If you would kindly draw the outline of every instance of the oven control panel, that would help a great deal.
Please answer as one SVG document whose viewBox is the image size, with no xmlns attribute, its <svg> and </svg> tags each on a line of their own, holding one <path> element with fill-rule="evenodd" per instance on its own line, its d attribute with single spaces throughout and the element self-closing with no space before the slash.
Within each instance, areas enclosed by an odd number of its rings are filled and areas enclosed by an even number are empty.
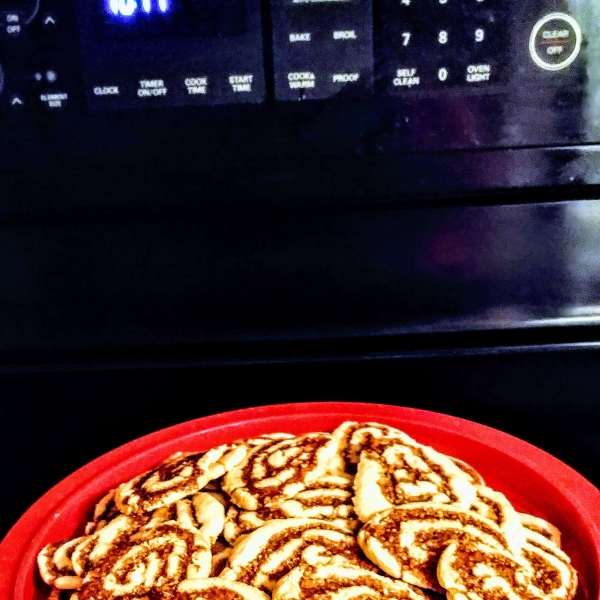
<svg viewBox="0 0 600 600">
<path fill-rule="evenodd" d="M 0 102 L 5 109 L 58 111 L 67 108 L 77 96 L 86 110 L 107 110 L 325 100 L 342 94 L 378 98 L 404 98 L 412 95 L 477 94 L 520 88 L 525 85 L 576 85 L 588 68 L 587 46 L 600 36 L 600 23 L 583 2 L 492 0 L 268 0 L 138 0 L 24 0 L 5 0 L 0 6 Z"/>
</svg>

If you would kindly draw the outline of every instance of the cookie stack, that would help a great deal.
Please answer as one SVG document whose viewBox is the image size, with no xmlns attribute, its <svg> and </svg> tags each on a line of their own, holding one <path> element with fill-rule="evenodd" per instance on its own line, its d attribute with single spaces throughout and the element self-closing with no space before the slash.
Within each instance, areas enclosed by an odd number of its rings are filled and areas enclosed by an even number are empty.
<svg viewBox="0 0 600 600">
<path fill-rule="evenodd" d="M 517 513 L 504 495 L 487 487 L 479 474 L 471 466 L 417 442 L 401 431 L 381 424 L 346 422 L 331 433 L 275 434 L 244 440 L 196 454 L 178 453 L 157 467 L 117 487 L 100 500 L 81 537 L 47 545 L 37 557 L 41 578 L 52 587 L 52 600 L 68 594 L 71 600 L 176 600 L 264 600 L 270 597 L 274 600 L 423 600 L 432 593 L 446 593 L 450 600 L 573 600 L 578 580 L 568 558 L 560 548 L 560 531 L 540 518 Z"/>
</svg>

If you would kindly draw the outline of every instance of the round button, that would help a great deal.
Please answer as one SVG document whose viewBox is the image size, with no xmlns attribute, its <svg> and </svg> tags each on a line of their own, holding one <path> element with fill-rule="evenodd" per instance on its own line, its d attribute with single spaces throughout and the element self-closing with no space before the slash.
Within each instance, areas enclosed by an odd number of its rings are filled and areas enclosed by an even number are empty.
<svg viewBox="0 0 600 600">
<path fill-rule="evenodd" d="M 560 13 L 550 13 L 538 21 L 535 25 L 530 36 L 529 49 L 532 58 L 536 65 L 545 70 L 556 71 L 564 69 L 571 65 L 576 59 L 581 51 L 582 37 L 581 28 L 575 19 L 568 14 Z"/>
</svg>

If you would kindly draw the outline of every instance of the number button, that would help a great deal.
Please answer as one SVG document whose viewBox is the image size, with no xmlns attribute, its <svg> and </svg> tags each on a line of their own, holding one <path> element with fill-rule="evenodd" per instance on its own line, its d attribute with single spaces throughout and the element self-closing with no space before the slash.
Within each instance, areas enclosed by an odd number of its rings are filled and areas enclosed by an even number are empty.
<svg viewBox="0 0 600 600">
<path fill-rule="evenodd" d="M 448 87 L 452 87 L 460 83 L 461 68 L 457 62 L 452 58 L 442 59 L 438 62 L 431 65 L 431 69 L 428 74 L 428 80 L 432 88 Z"/>
<path fill-rule="evenodd" d="M 449 56 L 454 53 L 455 46 L 460 43 L 461 31 L 445 19 L 430 25 L 428 39 L 428 46 L 427 50 L 438 54 L 442 52 L 442 56 Z"/>
<path fill-rule="evenodd" d="M 509 52 L 509 48 L 506 47 L 506 43 L 510 38 L 507 32 L 509 27 L 500 19 L 493 20 L 488 18 L 465 19 L 464 26 L 460 34 L 462 40 L 460 51 L 467 60 L 478 60 L 481 58 L 493 56 L 506 56 Z"/>
</svg>

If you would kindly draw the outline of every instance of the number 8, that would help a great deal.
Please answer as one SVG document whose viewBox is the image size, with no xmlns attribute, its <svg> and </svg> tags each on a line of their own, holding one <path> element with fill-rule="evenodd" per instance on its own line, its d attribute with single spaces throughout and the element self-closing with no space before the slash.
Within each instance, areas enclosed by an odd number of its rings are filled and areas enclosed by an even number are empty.
<svg viewBox="0 0 600 600">
<path fill-rule="evenodd" d="M 441 44 L 446 44 L 448 41 L 448 32 L 444 30 L 441 30 L 438 35 L 438 42 Z"/>
</svg>

